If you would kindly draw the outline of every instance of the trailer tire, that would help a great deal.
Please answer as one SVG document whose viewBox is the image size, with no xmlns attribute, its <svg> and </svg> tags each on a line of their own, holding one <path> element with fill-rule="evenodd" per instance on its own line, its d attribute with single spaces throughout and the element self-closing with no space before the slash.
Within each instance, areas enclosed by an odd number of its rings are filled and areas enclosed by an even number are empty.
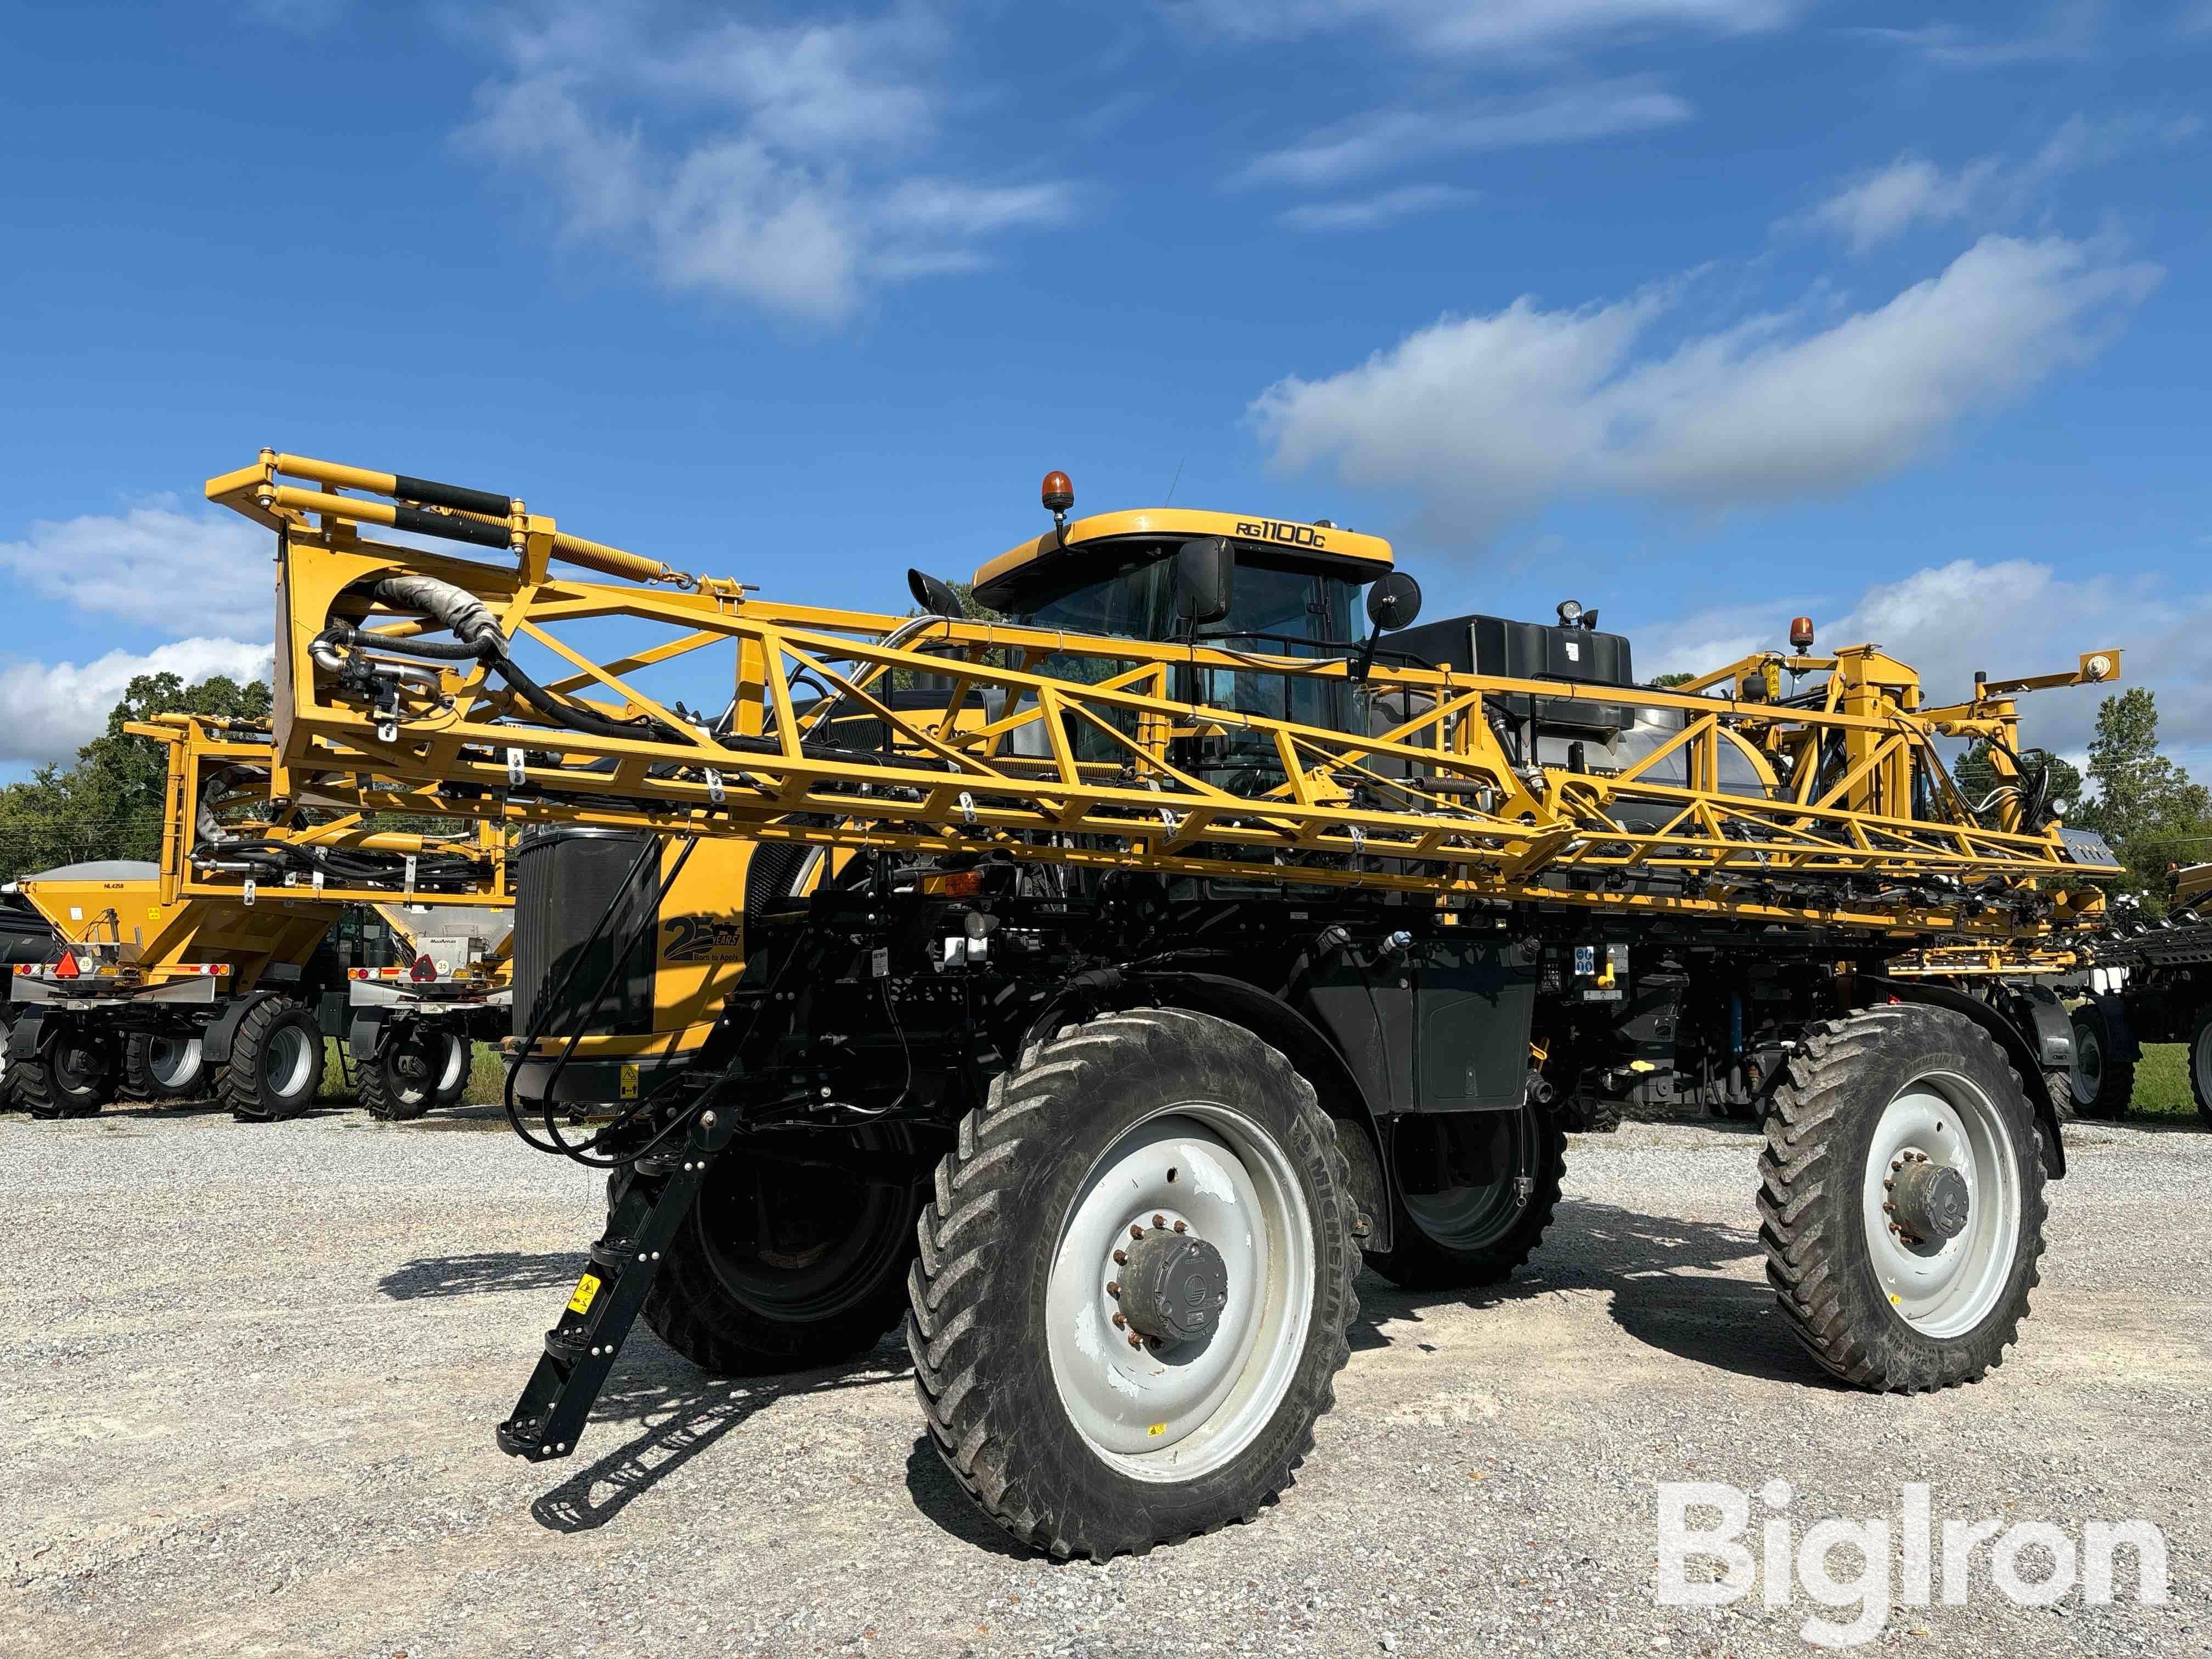
<svg viewBox="0 0 2212 1659">
<path fill-rule="evenodd" d="M 120 1068 L 118 1048 L 112 1035 L 94 1033 L 72 1024 L 64 1024 L 35 1058 L 9 1063 L 8 1084 L 17 1106 L 33 1118 L 48 1121 L 94 1116 L 115 1098 Z"/>
<path fill-rule="evenodd" d="M 823 1168 L 825 1137 L 812 1133 L 739 1139 L 719 1155 L 690 1212 L 666 1248 L 642 1307 L 643 1318 L 668 1346 L 710 1374 L 735 1376 L 777 1374 L 834 1364 L 867 1352 L 896 1326 L 905 1302 L 906 1268 L 913 1251 L 913 1226 L 928 1184 L 928 1162 L 880 1131 L 856 1136 L 852 1169 Z M 626 1165 L 608 1177 L 610 1211 L 638 1176 Z"/>
<path fill-rule="evenodd" d="M 320 1026 L 313 1010 L 286 997 L 268 997 L 256 1003 L 241 1017 L 231 1037 L 230 1058 L 222 1070 L 219 1094 L 236 1118 L 242 1121 L 277 1121 L 297 1117 L 311 1105 L 319 1091 L 325 1062 Z"/>
<path fill-rule="evenodd" d="M 1482 1114 L 1505 1145 L 1485 1150 L 1498 1178 L 1486 1188 L 1459 1187 L 1436 1194 L 1407 1194 L 1401 1180 L 1391 1183 L 1395 1207 L 1392 1250 L 1369 1254 L 1367 1263 L 1401 1287 L 1411 1289 L 1461 1289 L 1503 1283 L 1530 1258 L 1553 1219 L 1565 1175 L 1565 1133 L 1553 1110 L 1532 1100 L 1516 1113 Z M 1507 1183 L 1527 1181 L 1525 1192 L 1513 1191 Z"/>
<path fill-rule="evenodd" d="M 359 1103 L 372 1117 L 388 1121 L 413 1121 L 433 1109 L 454 1104 L 466 1089 L 471 1046 L 464 1035 L 429 1023 L 410 1020 L 405 1029 L 386 1037 L 378 1057 L 361 1063 L 357 1095 Z"/>
<path fill-rule="evenodd" d="M 2190 1051 L 2190 1079 L 2197 1112 L 2208 1127 L 2212 1127 L 2212 1005 L 2209 1005 L 2197 1014 L 2191 1034 Z"/>
<path fill-rule="evenodd" d="M 167 1033 L 137 1032 L 127 1034 L 123 1042 L 121 1097 L 143 1102 L 183 1100 L 204 1095 L 209 1087 L 209 1068 L 204 1056 L 202 1039 L 198 1033 L 181 1037 Z"/>
<path fill-rule="evenodd" d="M 1312 1087 L 1282 1054 L 1240 1025 L 1170 1006 L 1109 1014 L 1032 1045 L 965 1117 L 920 1220 L 906 1332 L 930 1437 L 957 1481 L 1012 1537 L 1058 1556 L 1106 1559 L 1249 1519 L 1292 1481 L 1346 1361 L 1359 1259 L 1347 1162 Z M 1115 1327 L 1124 1310 L 1182 1338 L 1155 1348 L 1133 1323 Z M 1138 1257 L 1115 1263 L 1133 1228 L 1158 1242 Z"/>
<path fill-rule="evenodd" d="M 2037 1286 L 2045 1213 L 2043 1140 L 2018 1076 L 1989 1034 L 1960 1013 L 1927 1006 L 1890 1003 L 1814 1027 L 1791 1060 L 1768 1119 L 1759 1199 L 1768 1275 L 1791 1332 L 1832 1375 L 1869 1390 L 1923 1391 L 1978 1380 L 2002 1361 Z M 1915 1167 L 1936 1173 L 1905 1188 L 1897 1178 Z"/>
<path fill-rule="evenodd" d="M 7 1042 L 21 1012 L 20 1006 L 6 1001 L 0 1001 L 0 1114 L 20 1109 L 16 1098 L 11 1064 L 6 1054 Z"/>
<path fill-rule="evenodd" d="M 2083 1120 L 2117 1121 L 2126 1117 L 2135 1085 L 2136 1063 L 2114 1059 L 2115 1042 L 2104 1013 L 2093 1000 L 2073 1010 L 2070 1019 L 2075 1038 L 2075 1060 L 2068 1078 L 2074 1114 Z"/>
</svg>

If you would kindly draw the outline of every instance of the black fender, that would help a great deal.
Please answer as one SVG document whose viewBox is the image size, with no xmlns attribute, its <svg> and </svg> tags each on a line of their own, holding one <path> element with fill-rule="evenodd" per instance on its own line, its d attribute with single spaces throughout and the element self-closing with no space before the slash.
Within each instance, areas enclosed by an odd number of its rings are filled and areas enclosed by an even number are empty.
<svg viewBox="0 0 2212 1659">
<path fill-rule="evenodd" d="M 2142 1058 L 2141 1046 L 2129 1019 L 2124 993 L 2091 993 L 2087 1000 L 2094 1005 L 2105 1020 L 2107 1034 L 2113 1051 L 2112 1058 L 2124 1063 L 2138 1063 Z M 2195 1017 L 2192 1010 L 2189 1022 L 2182 1026 L 2185 1039 Z"/>
<path fill-rule="evenodd" d="M 2025 1016 L 2045 1069 L 2070 1067 L 2075 1058 L 2071 1019 L 2051 987 L 2039 984 L 2017 987 L 2014 994 L 2015 1004 Z"/>
<path fill-rule="evenodd" d="M 389 1017 L 393 1011 L 383 1007 L 366 1006 L 351 1008 L 344 1036 L 347 1051 L 356 1065 L 372 1065 L 379 1062 L 387 1034 L 398 1024 Z"/>
<path fill-rule="evenodd" d="M 38 1005 L 26 1005 L 8 1030 L 5 1052 L 9 1060 L 28 1060 L 35 1059 L 41 1047 L 51 1039 L 46 1030 L 50 1010 Z"/>
<path fill-rule="evenodd" d="M 2021 1080 L 2045 1140 L 2048 1173 L 2053 1178 L 2063 1178 L 2066 1172 L 2065 1155 L 2057 1115 L 2049 1092 L 2037 1044 L 2011 1019 L 1981 1000 L 1940 984 L 1889 979 L 1861 972 L 1855 977 L 1862 1003 L 1869 1004 L 1884 999 L 1940 1007 L 1965 1015 L 1988 1031 L 2003 1050 Z"/>
<path fill-rule="evenodd" d="M 1393 1231 L 1388 1146 L 1364 1089 L 1341 1054 L 1316 1024 L 1286 1002 L 1246 981 L 1226 975 L 1183 971 L 1131 975 L 1129 982 L 1148 1000 L 1209 1014 L 1247 1029 L 1279 1050 L 1314 1087 L 1321 1107 L 1333 1119 L 1354 1126 L 1364 1148 L 1340 1135 L 1352 1170 L 1355 1197 L 1369 1226 L 1358 1241 L 1365 1250 L 1390 1249 Z"/>
<path fill-rule="evenodd" d="M 231 1000 L 202 1033 L 204 1062 L 211 1066 L 228 1063 L 236 1030 L 249 1011 L 264 1002 L 273 1000 L 298 1000 L 276 989 L 246 993 Z"/>
</svg>

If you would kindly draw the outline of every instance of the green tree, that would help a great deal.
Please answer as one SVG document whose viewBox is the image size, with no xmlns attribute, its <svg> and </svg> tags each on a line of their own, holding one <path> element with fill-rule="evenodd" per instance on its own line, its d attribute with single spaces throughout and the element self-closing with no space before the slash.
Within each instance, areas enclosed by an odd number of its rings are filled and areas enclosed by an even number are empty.
<svg viewBox="0 0 2212 1659">
<path fill-rule="evenodd" d="M 162 713 L 182 712 L 266 720 L 272 707 L 270 688 L 261 681 L 242 684 L 221 675 L 187 687 L 173 672 L 134 678 L 109 715 L 104 732 L 80 749 L 74 767 L 41 767 L 31 780 L 0 787 L 0 874 L 17 876 L 72 862 L 104 859 L 152 859 L 158 855 L 161 830 L 166 755 L 162 745 L 125 732 L 125 723 Z"/>
<path fill-rule="evenodd" d="M 2098 831 L 2112 843 L 2127 872 L 2111 885 L 2114 893 L 2135 896 L 2152 915 L 2162 913 L 2168 865 L 2191 861 L 2212 848 L 2212 795 L 2158 749 L 2158 714 L 2153 692 L 2140 686 L 2101 702 L 2087 774 L 2097 792 L 2078 813 L 2078 823 Z"/>
<path fill-rule="evenodd" d="M 1667 689 L 1686 684 L 1697 676 L 1685 671 L 1656 675 L 1649 684 L 1656 689 Z"/>
<path fill-rule="evenodd" d="M 1981 802 L 2002 781 L 1990 757 L 1990 748 L 1986 739 L 1976 739 L 1950 768 L 1953 780 L 1971 805 Z M 2081 771 L 2059 756 L 2047 756 L 2050 785 L 2047 799 L 2051 809 L 2069 823 L 2077 823 L 2085 783 Z M 2033 763 L 2036 751 L 2030 751 L 2027 758 Z"/>
</svg>

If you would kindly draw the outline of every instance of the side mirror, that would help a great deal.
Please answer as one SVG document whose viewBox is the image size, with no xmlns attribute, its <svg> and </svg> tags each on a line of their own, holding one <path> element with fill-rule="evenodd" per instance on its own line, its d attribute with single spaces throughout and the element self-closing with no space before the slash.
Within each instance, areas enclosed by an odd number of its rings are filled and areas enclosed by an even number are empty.
<svg viewBox="0 0 2212 1659">
<path fill-rule="evenodd" d="M 1419 616 L 1422 596 L 1419 582 L 1407 573 L 1394 571 L 1372 583 L 1366 596 L 1366 610 L 1370 620 L 1376 632 L 1395 631 L 1411 625 Z"/>
<path fill-rule="evenodd" d="M 1178 554 L 1176 577 L 1181 617 L 1188 626 L 1194 627 L 1220 620 L 1228 615 L 1233 604 L 1235 562 L 1231 545 L 1221 538 L 1200 538 L 1183 542 Z"/>
<path fill-rule="evenodd" d="M 945 582 L 917 568 L 909 568 L 908 580 L 910 592 L 918 605 L 927 613 L 957 620 L 963 618 L 964 613 L 958 597 Z"/>
</svg>

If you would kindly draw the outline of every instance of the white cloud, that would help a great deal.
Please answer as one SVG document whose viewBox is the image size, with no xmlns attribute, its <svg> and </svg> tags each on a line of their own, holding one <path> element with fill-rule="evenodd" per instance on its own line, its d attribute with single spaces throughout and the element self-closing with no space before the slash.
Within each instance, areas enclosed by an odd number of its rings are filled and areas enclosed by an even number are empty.
<svg viewBox="0 0 2212 1659">
<path fill-rule="evenodd" d="M 35 521 L 22 539 L 0 544 L 0 566 L 17 590 L 161 629 L 231 634 L 268 633 L 273 621 L 273 537 L 232 514 L 210 508 L 181 512 L 164 495 L 119 515 L 87 515 L 63 521 Z"/>
<path fill-rule="evenodd" d="M 1656 323 L 1680 303 L 1683 284 L 1577 311 L 1544 311 L 1528 296 L 1487 316 L 1443 319 L 1354 368 L 1318 380 L 1284 379 L 1256 398 L 1251 410 L 1278 465 L 1294 471 L 1328 462 L 1350 485 L 1410 493 L 1474 536 L 1554 499 L 1600 494 L 1712 507 L 1784 501 L 1844 490 L 1899 470 L 1936 449 L 1964 417 L 2014 402 L 2056 369 L 2092 356 L 2121 312 L 2154 287 L 2159 270 L 2063 238 L 2027 241 L 1991 236 L 1879 308 L 1815 327 L 1803 312 L 1754 315 L 1660 350 L 1644 349 Z"/>
<path fill-rule="evenodd" d="M 2158 694 L 2165 746 L 2203 775 L 2208 723 L 2212 721 L 2212 648 L 2205 626 L 2212 595 L 2175 593 L 2166 584 L 2063 577 L 2050 565 L 2023 559 L 1984 562 L 1960 559 L 1869 587 L 1835 615 L 1816 593 L 1778 597 L 1759 608 L 1731 607 L 1692 614 L 1633 632 L 1638 675 L 1711 670 L 1758 650 L 1784 648 L 1788 618 L 1802 611 L 1814 617 L 1821 653 L 1846 644 L 1875 643 L 1921 672 L 1924 694 L 1936 703 L 1964 700 L 1977 669 L 2000 678 L 2067 671 L 2084 651 L 2119 647 L 2124 653 L 2121 686 L 2147 684 Z M 2023 737 L 2028 743 L 2078 759 L 2088 747 L 2103 690 L 2082 688 L 2039 692 L 2021 699 Z"/>
<path fill-rule="evenodd" d="M 1441 184 L 1424 184 L 1390 189 L 1365 198 L 1304 204 L 1279 215 L 1279 222 L 1288 228 L 1310 232 L 1368 231 L 1414 215 L 1470 205 L 1480 199 L 1479 191 Z"/>
<path fill-rule="evenodd" d="M 2075 61 L 2094 56 L 2099 29 L 2105 7 L 2102 0 L 2066 0 L 2048 9 L 2040 27 L 2023 35 L 2000 37 L 1940 21 L 1913 27 L 1867 27 L 1852 31 L 1859 35 L 1901 48 L 1936 66 L 1966 69 L 2002 68 L 2027 64 Z"/>
<path fill-rule="evenodd" d="M 78 748 L 102 732 L 108 715 L 136 676 L 173 672 L 188 685 L 222 674 L 242 683 L 270 676 L 274 655 L 270 647 L 230 639 L 193 637 L 162 645 L 138 656 L 118 649 L 86 664 L 25 662 L 0 666 L 0 761 L 67 762 Z"/>
<path fill-rule="evenodd" d="M 2033 155 L 2016 163 L 1986 155 L 1951 169 L 1907 153 L 1885 167 L 1861 175 L 1802 218 L 1785 222 L 1844 236 L 1859 253 L 1917 227 L 1970 220 L 1995 223 L 2027 210 L 2042 188 L 2064 173 L 2112 161 L 2144 145 L 2180 143 L 2199 134 L 2203 124 L 2199 117 L 2136 114 L 2096 122 L 2077 115 L 2063 124 Z"/>
<path fill-rule="evenodd" d="M 986 262 L 984 239 L 1066 218 L 1070 189 L 1060 182 L 1002 185 L 942 177 L 923 166 L 939 142 L 935 63 L 944 36 L 923 12 L 902 9 L 866 21 L 781 27 L 680 19 L 642 3 L 581 6 L 559 0 L 496 35 L 513 71 L 480 90 L 478 116 L 460 135 L 466 149 L 550 180 L 567 234 L 635 257 L 664 285 L 729 296 L 786 315 L 827 324 L 848 316 L 878 283 L 973 269 Z"/>
<path fill-rule="evenodd" d="M 1365 113 L 1317 130 L 1292 145 L 1263 154 L 1242 170 L 1241 180 L 1322 186 L 1436 155 L 1583 141 L 1674 125 L 1693 113 L 1688 103 L 1641 77 L 1548 90 L 1529 98 L 1482 100 L 1455 108 L 1385 110 Z"/>
<path fill-rule="evenodd" d="M 1198 30 L 1241 40 L 1283 40 L 1350 27 L 1371 26 L 1391 33 L 1409 47 L 1425 52 L 1532 53 L 1673 27 L 1730 35 L 1772 30 L 1793 21 L 1804 9 L 1800 0 L 1485 0 L 1471 4 L 1465 0 L 1182 0 L 1165 6 L 1170 15 Z"/>
</svg>

